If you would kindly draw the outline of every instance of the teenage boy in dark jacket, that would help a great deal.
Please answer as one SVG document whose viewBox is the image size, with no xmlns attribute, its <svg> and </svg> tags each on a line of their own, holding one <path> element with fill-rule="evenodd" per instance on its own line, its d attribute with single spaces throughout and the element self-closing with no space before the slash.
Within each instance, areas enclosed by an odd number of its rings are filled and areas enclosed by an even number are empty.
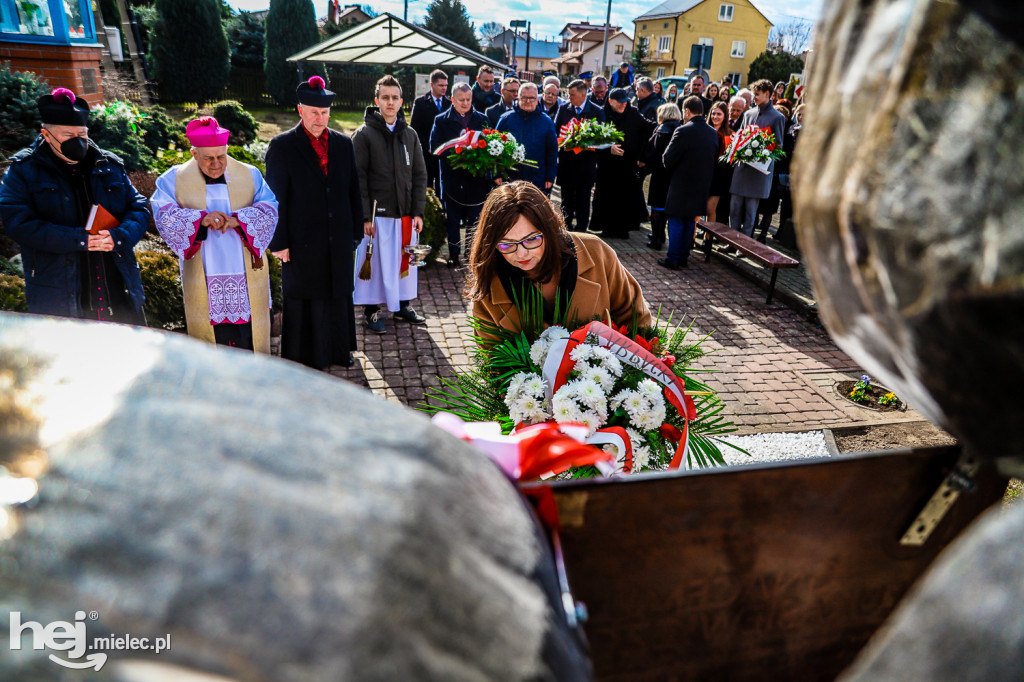
<svg viewBox="0 0 1024 682">
<path fill-rule="evenodd" d="M 44 127 L 31 147 L 16 153 L 0 187 L 0 213 L 6 234 L 21 246 L 26 298 L 31 313 L 138 324 L 145 324 L 142 283 L 133 249 L 146 231 L 148 220 L 147 200 L 132 186 L 121 160 L 116 155 L 102 150 L 88 140 L 88 103 L 63 87 L 37 100 Z M 118 221 L 118 225 L 91 235 L 85 229 L 93 206 L 100 205 Z"/>
<path fill-rule="evenodd" d="M 417 296 L 417 269 L 410 266 L 410 255 L 404 252 L 404 247 L 418 242 L 418 234 L 422 231 L 426 194 L 426 170 L 418 136 L 405 122 L 401 112 L 402 90 L 399 81 L 391 74 L 377 81 L 375 96 L 376 107 L 366 108 L 363 125 L 356 130 L 352 138 L 359 177 L 364 217 L 364 238 L 356 252 L 356 262 L 361 269 L 369 243 L 373 243 L 370 280 L 361 279 L 358 270 L 354 281 L 354 304 L 364 306 L 367 327 L 377 334 L 387 330 L 379 315 L 379 306 L 384 303 L 396 319 L 422 325 L 426 320 L 411 307 L 411 300 Z"/>
</svg>

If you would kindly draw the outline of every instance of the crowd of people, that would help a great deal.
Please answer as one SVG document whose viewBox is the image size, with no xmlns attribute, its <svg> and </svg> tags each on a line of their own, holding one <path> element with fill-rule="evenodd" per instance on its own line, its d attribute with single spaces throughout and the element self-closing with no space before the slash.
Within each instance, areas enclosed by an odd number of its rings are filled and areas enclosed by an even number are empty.
<svg viewBox="0 0 1024 682">
<path fill-rule="evenodd" d="M 462 267 L 464 240 L 468 250 L 467 294 L 476 312 L 500 325 L 514 319 L 512 287 L 528 280 L 543 294 L 546 312 L 572 305 L 581 320 L 606 309 L 617 324 L 647 310 L 639 287 L 602 239 L 623 239 L 651 219 L 650 248 L 669 250 L 657 263 L 671 269 L 686 267 L 698 218 L 727 222 L 750 236 L 781 208 L 784 223 L 793 212 L 788 194 L 788 162 L 801 126 L 803 109 L 782 98 L 783 87 L 763 80 L 737 92 L 727 78 L 707 85 L 699 74 L 682 91 L 640 76 L 625 63 L 608 78 L 583 73 L 563 91 L 554 76 L 539 85 L 481 67 L 474 84 L 456 83 L 449 94 L 447 73 L 431 72 L 429 91 L 412 102 L 410 122 L 405 123 L 402 85 L 391 75 L 379 80 L 361 126 L 349 137 L 328 127 L 334 95 L 316 75 L 297 86 L 299 124 L 271 140 L 266 157 L 266 174 L 227 155 L 228 132 L 213 117 L 199 117 L 186 125 L 192 159 L 161 174 L 150 204 L 132 185 L 119 159 L 88 139 L 88 102 L 62 87 L 38 100 L 43 127 L 34 144 L 14 156 L 0 187 L 0 214 L 7 234 L 21 245 L 30 312 L 144 324 L 142 283 L 132 249 L 144 234 L 150 209 L 161 237 L 179 258 L 188 335 L 210 342 L 269 353 L 270 299 L 266 250 L 281 260 L 284 303 L 281 355 L 314 368 L 354 364 L 357 305 L 369 332 L 387 333 L 384 308 L 395 321 L 421 325 L 426 319 L 411 305 L 417 296 L 417 277 L 408 252 L 422 229 L 428 186 L 439 194 L 446 218 L 449 267 Z M 515 135 L 530 162 L 494 178 L 451 165 L 453 150 L 435 151 L 466 132 L 491 129 Z M 770 128 L 788 154 L 766 173 L 720 161 L 732 134 L 748 125 Z M 559 151 L 558 132 L 574 119 L 610 122 L 624 137 L 604 150 Z M 556 183 L 562 196 L 558 210 L 549 198 Z M 99 207 L 111 220 L 95 222 Z"/>
</svg>

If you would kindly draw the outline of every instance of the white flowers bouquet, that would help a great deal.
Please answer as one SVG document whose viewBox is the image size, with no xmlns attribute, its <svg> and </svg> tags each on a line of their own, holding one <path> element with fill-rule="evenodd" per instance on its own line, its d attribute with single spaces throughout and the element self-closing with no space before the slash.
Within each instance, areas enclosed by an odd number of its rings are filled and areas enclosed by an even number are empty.
<svg viewBox="0 0 1024 682">
<path fill-rule="evenodd" d="M 767 128 L 760 128 L 756 126 L 748 126 L 733 135 L 728 148 L 720 160 L 733 164 L 745 163 L 764 174 L 770 173 L 770 165 L 772 160 L 782 158 L 785 154 L 778 146 L 773 133 Z"/>
<path fill-rule="evenodd" d="M 581 438 L 616 455 L 619 473 L 715 465 L 724 463 L 716 436 L 735 431 L 735 427 L 718 415 L 724 407 L 712 389 L 684 374 L 690 363 L 703 355 L 699 342 L 685 343 L 689 328 L 674 330 L 667 325 L 632 329 L 594 321 L 581 326 L 566 326 L 564 312 L 551 327 L 543 322 L 538 294 L 530 287 L 517 297 L 522 329 L 515 332 L 475 318 L 469 322 L 478 332 L 476 363 L 468 370 L 457 370 L 452 378 L 441 378 L 442 388 L 427 391 L 428 402 L 420 407 L 429 412 L 449 412 L 468 422 L 497 422 L 504 434 L 529 431 L 540 424 L 582 429 Z M 597 475 L 595 467 L 583 465 L 569 469 L 555 469 L 552 473 L 575 477 Z"/>
</svg>

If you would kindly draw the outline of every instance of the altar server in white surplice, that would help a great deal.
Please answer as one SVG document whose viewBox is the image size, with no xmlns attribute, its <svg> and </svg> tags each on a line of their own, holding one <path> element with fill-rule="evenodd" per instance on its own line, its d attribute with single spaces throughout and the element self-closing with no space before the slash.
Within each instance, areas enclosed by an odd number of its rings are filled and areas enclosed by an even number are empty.
<svg viewBox="0 0 1024 682">
<path fill-rule="evenodd" d="M 227 157 L 228 130 L 221 128 L 214 117 L 204 117 L 189 122 L 185 133 L 192 145 L 192 160 L 169 169 L 158 178 L 151 202 L 157 228 L 168 245 L 179 256 L 188 334 L 201 340 L 270 354 L 270 300 L 269 271 L 263 255 L 273 236 L 278 220 L 278 202 L 257 168 Z"/>
<path fill-rule="evenodd" d="M 392 312 L 394 319 L 414 324 L 425 324 L 425 318 L 412 307 L 411 302 L 417 295 L 417 268 L 410 266 L 410 256 L 403 250 L 406 245 L 417 244 L 422 227 L 426 198 L 426 169 L 418 135 L 406 122 L 402 114 L 402 90 L 399 81 L 390 74 L 377 81 L 375 95 L 376 106 L 365 109 L 364 122 L 352 137 L 363 205 L 364 237 L 356 252 L 353 302 L 364 306 L 366 328 L 375 333 L 385 333 L 387 329 L 379 313 L 382 305 Z M 361 280 L 359 272 L 366 257 L 367 246 L 373 241 L 370 280 Z"/>
</svg>

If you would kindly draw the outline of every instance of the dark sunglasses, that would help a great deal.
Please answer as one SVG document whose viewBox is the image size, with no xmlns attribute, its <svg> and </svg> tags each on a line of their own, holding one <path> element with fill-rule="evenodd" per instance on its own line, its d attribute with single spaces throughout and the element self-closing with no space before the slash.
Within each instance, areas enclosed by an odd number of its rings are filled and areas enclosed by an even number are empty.
<svg viewBox="0 0 1024 682">
<path fill-rule="evenodd" d="M 512 242 L 498 242 L 496 247 L 499 252 L 506 254 L 514 253 L 520 245 L 526 250 L 533 250 L 539 247 L 543 242 L 543 233 L 537 233 L 520 241 Z"/>
</svg>

